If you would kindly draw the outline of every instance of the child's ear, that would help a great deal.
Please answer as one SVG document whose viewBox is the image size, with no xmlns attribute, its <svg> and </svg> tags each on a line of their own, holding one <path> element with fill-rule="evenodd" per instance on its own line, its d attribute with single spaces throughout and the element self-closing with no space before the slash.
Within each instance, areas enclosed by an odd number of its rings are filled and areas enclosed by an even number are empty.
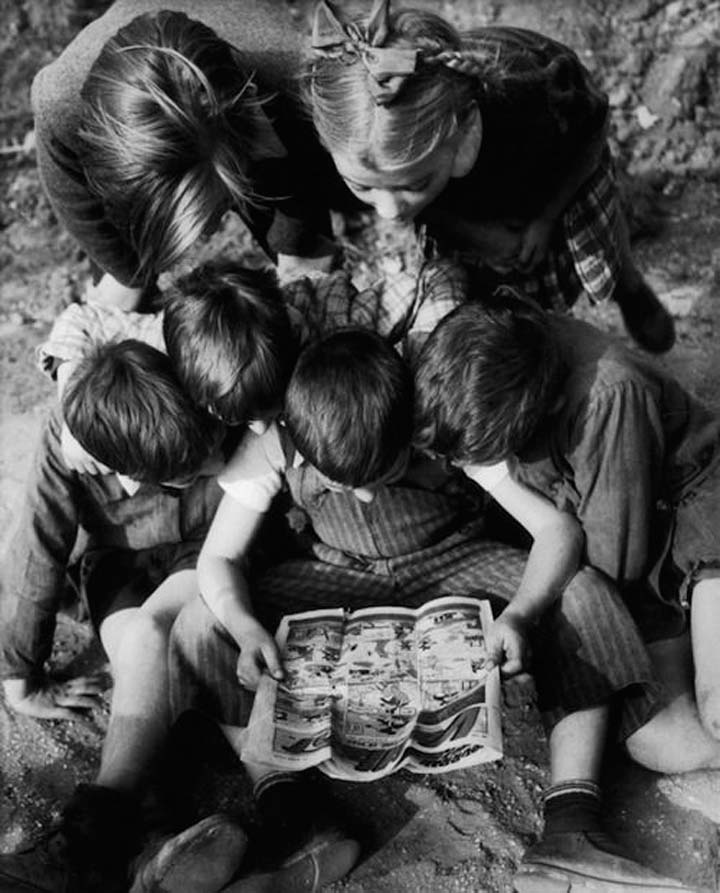
<svg viewBox="0 0 720 893">
<path fill-rule="evenodd" d="M 482 118 L 477 103 L 473 102 L 464 119 L 459 126 L 459 143 L 454 158 L 450 176 L 454 178 L 464 177 L 469 173 L 475 164 L 482 141 Z"/>
</svg>

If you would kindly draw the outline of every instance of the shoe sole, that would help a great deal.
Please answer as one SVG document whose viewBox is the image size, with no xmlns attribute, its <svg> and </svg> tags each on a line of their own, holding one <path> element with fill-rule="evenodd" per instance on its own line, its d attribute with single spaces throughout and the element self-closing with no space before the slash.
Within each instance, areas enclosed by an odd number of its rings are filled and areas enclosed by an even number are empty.
<svg viewBox="0 0 720 893">
<path fill-rule="evenodd" d="M 701 893 L 697 889 L 680 885 L 656 884 L 644 882 L 631 883 L 614 881 L 603 878 L 593 878 L 566 870 L 559 870 L 552 867 L 539 865 L 536 869 L 525 867 L 514 879 L 514 890 L 518 893 L 640 893 L 672 893 Z"/>
</svg>

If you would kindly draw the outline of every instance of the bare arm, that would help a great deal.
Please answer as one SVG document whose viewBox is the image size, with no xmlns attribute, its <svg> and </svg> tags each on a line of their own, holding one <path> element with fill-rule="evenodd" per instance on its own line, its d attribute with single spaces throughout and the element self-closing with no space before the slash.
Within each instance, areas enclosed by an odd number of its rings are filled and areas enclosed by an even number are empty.
<svg viewBox="0 0 720 893">
<path fill-rule="evenodd" d="M 246 578 L 243 569 L 245 557 L 264 516 L 225 494 L 218 508 L 200 554 L 197 568 L 200 592 L 209 608 L 239 646 L 238 678 L 246 687 L 255 688 L 264 669 L 276 678 L 283 677 L 278 651 L 273 638 L 255 618 Z"/>
<path fill-rule="evenodd" d="M 527 529 L 534 539 L 516 596 L 498 618 L 488 639 L 488 651 L 491 663 L 501 665 L 504 675 L 514 675 L 524 668 L 527 648 L 526 641 L 527 632 L 560 595 L 577 570 L 580 562 L 584 539 L 581 527 L 572 515 L 558 511 L 549 501 L 515 481 L 508 475 L 493 488 L 492 495 L 501 506 Z M 473 480 L 473 466 L 466 466 L 464 472 Z"/>
</svg>

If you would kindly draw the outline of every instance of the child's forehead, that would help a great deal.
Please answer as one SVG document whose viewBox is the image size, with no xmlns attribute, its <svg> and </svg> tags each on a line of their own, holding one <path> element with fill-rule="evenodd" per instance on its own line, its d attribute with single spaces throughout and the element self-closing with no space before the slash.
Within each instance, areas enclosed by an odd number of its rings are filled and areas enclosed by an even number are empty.
<svg viewBox="0 0 720 893">
<path fill-rule="evenodd" d="M 426 176 L 436 173 L 439 165 L 443 160 L 446 153 L 445 147 L 441 146 L 423 159 L 398 167 L 379 169 L 350 154 L 341 154 L 333 156 L 336 166 L 342 178 L 361 185 L 379 187 L 397 187 L 412 183 Z"/>
</svg>

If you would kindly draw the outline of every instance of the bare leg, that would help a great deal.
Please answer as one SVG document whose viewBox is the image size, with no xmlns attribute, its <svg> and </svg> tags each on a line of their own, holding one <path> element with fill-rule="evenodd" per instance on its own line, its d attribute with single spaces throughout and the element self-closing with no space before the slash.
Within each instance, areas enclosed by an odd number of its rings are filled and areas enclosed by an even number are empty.
<svg viewBox="0 0 720 893">
<path fill-rule="evenodd" d="M 120 611 L 108 617 L 101 626 L 100 637 L 110 660 L 114 682 L 109 725 L 96 784 L 120 790 L 132 790 L 138 785 L 165 739 L 169 725 L 168 671 L 167 654 L 170 629 L 181 608 L 197 595 L 196 572 L 187 570 L 172 575 L 155 591 L 141 607 Z"/>
<path fill-rule="evenodd" d="M 720 633 L 720 579 L 715 578 L 700 580 L 694 587 L 691 611 L 691 625 L 692 651 L 695 667 L 695 691 L 700 718 L 704 726 L 714 738 L 720 739 L 720 660 L 718 656 L 718 645 Z"/>
<path fill-rule="evenodd" d="M 687 635 L 650 644 L 648 649 L 658 677 L 665 685 L 669 693 L 669 703 L 664 709 L 627 739 L 626 744 L 629 755 L 641 765 L 658 772 L 673 773 L 720 768 L 720 744 L 707 730 L 701 722 L 693 691 L 692 656 Z"/>
<path fill-rule="evenodd" d="M 608 708 L 603 706 L 578 711 L 567 715 L 555 725 L 549 736 L 551 784 L 558 784 L 579 779 L 596 782 L 599 776 L 606 740 L 608 720 Z"/>
</svg>

